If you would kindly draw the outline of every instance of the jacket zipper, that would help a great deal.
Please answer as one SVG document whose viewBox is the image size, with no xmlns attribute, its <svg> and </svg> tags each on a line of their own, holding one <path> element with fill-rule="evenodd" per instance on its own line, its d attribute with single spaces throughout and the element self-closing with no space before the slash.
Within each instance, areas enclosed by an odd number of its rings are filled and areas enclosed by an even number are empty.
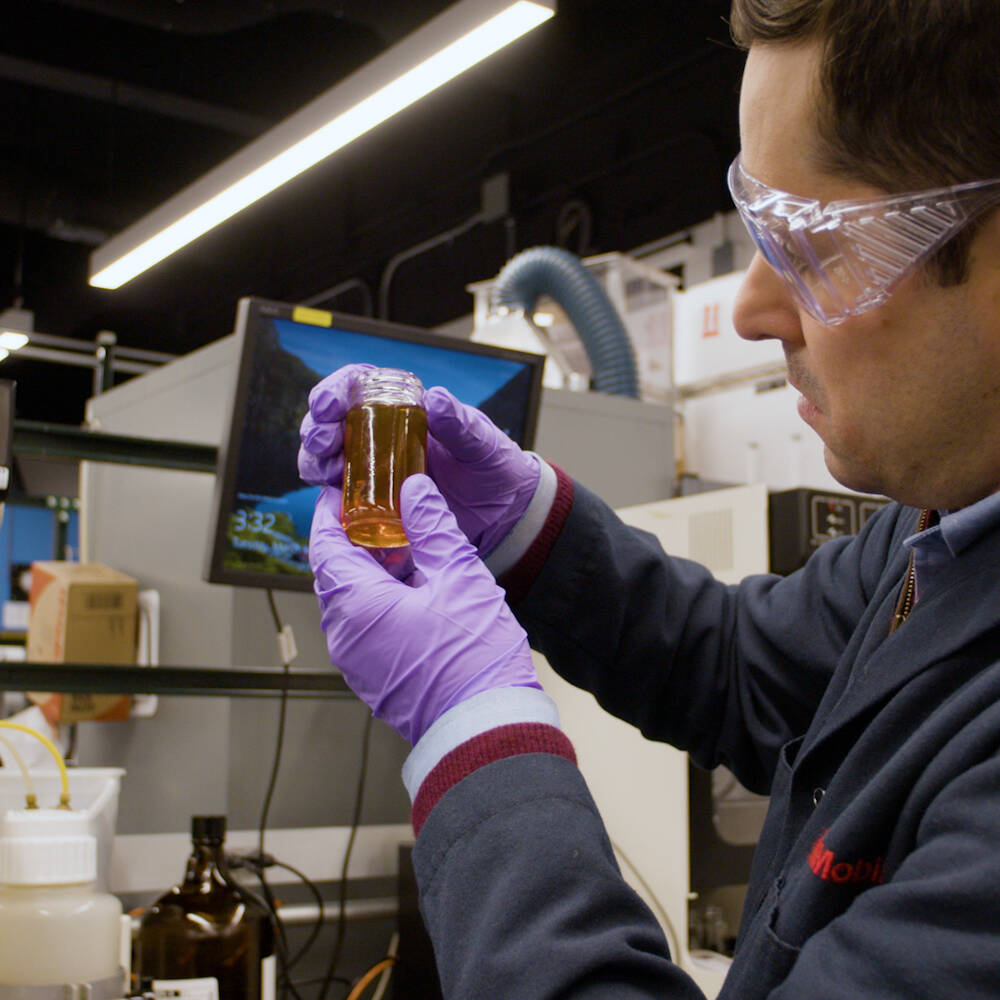
<svg viewBox="0 0 1000 1000">
<path fill-rule="evenodd" d="M 894 613 L 890 629 L 890 635 L 907 619 L 913 607 L 916 588 L 915 553 L 911 550 L 904 582 Z M 922 509 L 916 529 L 917 533 L 926 530 L 931 524 L 934 513 L 931 509 Z"/>
</svg>

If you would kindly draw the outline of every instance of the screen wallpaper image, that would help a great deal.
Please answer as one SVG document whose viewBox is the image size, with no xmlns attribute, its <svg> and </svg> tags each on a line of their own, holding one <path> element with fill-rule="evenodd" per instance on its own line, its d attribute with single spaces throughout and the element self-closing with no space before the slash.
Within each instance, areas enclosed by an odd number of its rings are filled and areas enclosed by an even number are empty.
<svg viewBox="0 0 1000 1000">
<path fill-rule="evenodd" d="M 532 367 L 519 361 L 345 330 L 315 326 L 284 319 L 258 317 L 245 413 L 233 415 L 244 426 L 236 462 L 236 487 L 226 535 L 223 565 L 227 570 L 309 577 L 308 543 L 313 511 L 320 489 L 303 484 L 298 475 L 296 460 L 299 443 L 299 427 L 307 409 L 308 393 L 317 382 L 344 364 L 355 362 L 406 369 L 417 375 L 425 387 L 443 385 L 462 401 L 479 408 L 516 441 L 523 442 L 532 384 Z"/>
</svg>

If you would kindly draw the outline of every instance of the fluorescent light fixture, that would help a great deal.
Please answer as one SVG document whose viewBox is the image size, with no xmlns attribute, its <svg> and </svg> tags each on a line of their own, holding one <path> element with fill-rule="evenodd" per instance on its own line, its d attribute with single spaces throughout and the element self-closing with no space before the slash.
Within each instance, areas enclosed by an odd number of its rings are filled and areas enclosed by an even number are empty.
<svg viewBox="0 0 1000 1000">
<path fill-rule="evenodd" d="M 6 352 L 15 351 L 23 347 L 28 343 L 29 339 L 28 335 L 22 332 L 4 329 L 0 331 L 0 348 Z"/>
<path fill-rule="evenodd" d="M 90 285 L 103 288 L 117 288 L 299 174 L 550 18 L 554 13 L 554 0 L 461 0 L 298 111 L 94 251 L 91 256 Z"/>
<path fill-rule="evenodd" d="M 0 361 L 2 361 L 8 357 L 10 352 L 6 349 L 0 348 Z"/>
</svg>

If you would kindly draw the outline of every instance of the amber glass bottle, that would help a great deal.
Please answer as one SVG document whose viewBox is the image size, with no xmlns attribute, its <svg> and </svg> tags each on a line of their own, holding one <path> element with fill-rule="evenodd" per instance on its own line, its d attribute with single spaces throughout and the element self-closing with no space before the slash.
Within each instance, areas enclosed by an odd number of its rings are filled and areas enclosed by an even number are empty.
<svg viewBox="0 0 1000 1000">
<path fill-rule="evenodd" d="M 191 831 L 193 844 L 183 881 L 163 894 L 142 917 L 134 949 L 134 973 L 144 987 L 152 979 L 152 989 L 158 994 L 164 992 L 184 1000 L 274 1000 L 274 936 L 270 915 L 262 903 L 236 883 L 229 874 L 224 859 L 225 816 L 197 816 L 192 818 Z"/>
</svg>

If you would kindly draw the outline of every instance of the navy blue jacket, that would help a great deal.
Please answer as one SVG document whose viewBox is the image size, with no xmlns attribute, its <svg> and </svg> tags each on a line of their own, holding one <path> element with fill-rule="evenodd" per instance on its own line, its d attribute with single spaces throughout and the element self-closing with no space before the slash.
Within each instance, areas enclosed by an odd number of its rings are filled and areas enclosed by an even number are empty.
<svg viewBox="0 0 1000 1000">
<path fill-rule="evenodd" d="M 653 738 L 687 750 L 702 767 L 726 764 L 748 788 L 771 794 L 771 805 L 756 854 L 735 959 L 721 997 L 736 999 L 981 998 L 1000 996 L 1000 526 L 987 533 L 939 571 L 900 630 L 888 634 L 908 557 L 901 541 L 916 529 L 917 511 L 892 505 L 871 519 L 858 537 L 824 543 L 803 570 L 786 578 L 759 575 L 730 588 L 692 562 L 667 557 L 653 536 L 625 526 L 595 497 L 576 485 L 573 507 L 539 576 L 515 611 L 536 647 L 567 680 L 594 693 L 601 705 Z M 654 920 L 619 877 L 606 835 L 576 767 L 561 757 L 535 753 L 493 762 L 458 782 L 430 812 L 414 851 L 425 917 L 435 943 L 446 997 L 687 998 L 701 994 L 671 962 Z"/>
</svg>

